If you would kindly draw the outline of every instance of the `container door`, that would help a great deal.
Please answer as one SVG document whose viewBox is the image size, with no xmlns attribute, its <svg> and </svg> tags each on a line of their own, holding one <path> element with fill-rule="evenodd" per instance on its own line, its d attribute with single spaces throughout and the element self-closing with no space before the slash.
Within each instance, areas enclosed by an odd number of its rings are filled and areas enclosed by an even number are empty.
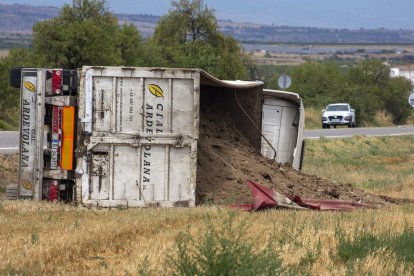
<svg viewBox="0 0 414 276">
<path fill-rule="evenodd" d="M 268 96 L 270 97 L 265 97 L 263 108 L 262 130 L 264 135 L 276 151 L 276 161 L 280 163 L 287 163 L 292 164 L 293 160 L 293 154 L 296 144 L 298 129 L 298 120 L 299 118 L 298 109 L 295 104 L 284 99 Z M 270 159 L 274 159 L 274 151 L 262 137 L 262 155 Z"/>
<path fill-rule="evenodd" d="M 274 159 L 275 153 L 271 146 L 268 143 L 269 141 L 274 148 L 278 153 L 278 147 L 277 149 L 279 138 L 281 125 L 282 113 L 282 107 L 278 106 L 270 105 L 263 105 L 263 126 L 262 131 L 267 140 L 262 138 L 262 154 L 269 159 Z"/>
<path fill-rule="evenodd" d="M 84 204 L 107 206 L 161 206 L 194 205 L 195 195 L 196 154 L 198 133 L 198 96 L 199 79 L 193 71 L 181 71 L 181 70 L 157 72 L 139 68 L 131 69 L 109 67 L 98 70 L 91 68 L 83 68 L 84 80 L 81 89 L 79 112 L 83 122 L 82 127 L 83 131 L 79 143 L 85 144 L 82 169 L 84 173 L 82 180 L 82 200 Z"/>
</svg>

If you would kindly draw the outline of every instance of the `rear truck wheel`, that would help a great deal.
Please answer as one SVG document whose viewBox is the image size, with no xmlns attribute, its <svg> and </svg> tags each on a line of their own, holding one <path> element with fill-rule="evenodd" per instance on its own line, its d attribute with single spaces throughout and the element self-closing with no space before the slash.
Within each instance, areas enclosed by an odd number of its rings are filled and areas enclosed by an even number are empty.
<svg viewBox="0 0 414 276">
<path fill-rule="evenodd" d="M 21 75 L 22 67 L 16 67 L 11 69 L 10 70 L 10 84 L 11 86 L 16 88 L 20 88 L 21 84 Z"/>
<path fill-rule="evenodd" d="M 18 198 L 18 184 L 8 184 L 6 188 L 6 199 L 9 200 L 17 200 Z"/>
</svg>

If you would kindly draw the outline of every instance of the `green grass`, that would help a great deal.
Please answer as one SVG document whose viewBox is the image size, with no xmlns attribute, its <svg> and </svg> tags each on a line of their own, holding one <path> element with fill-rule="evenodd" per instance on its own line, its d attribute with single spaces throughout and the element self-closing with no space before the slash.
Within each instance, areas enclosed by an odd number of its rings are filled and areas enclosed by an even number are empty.
<svg viewBox="0 0 414 276">
<path fill-rule="evenodd" d="M 321 118 L 322 114 L 321 109 L 319 109 L 312 107 L 305 107 L 305 129 L 321 129 L 322 127 L 321 122 Z"/>
<path fill-rule="evenodd" d="M 385 249 L 394 255 L 399 262 L 406 262 L 414 264 L 414 232 L 413 228 L 406 226 L 401 233 L 396 233 L 390 230 L 387 232 L 379 235 L 375 235 L 371 232 L 364 228 L 356 228 L 352 237 L 343 231 L 339 229 L 335 234 L 339 242 L 338 250 L 336 256 L 342 261 L 346 263 L 354 262 L 359 259 L 362 259 L 380 249 Z"/>
<path fill-rule="evenodd" d="M 402 191 L 401 196 L 403 196 L 403 191 L 411 189 L 414 176 L 414 136 L 386 137 L 364 137 L 360 136 L 349 139 L 332 139 L 308 140 L 304 160 L 303 171 L 343 183 L 350 183 L 357 187 L 377 191 L 386 188 L 398 187 L 398 185 L 406 185 L 405 189 L 399 189 Z"/>
</svg>

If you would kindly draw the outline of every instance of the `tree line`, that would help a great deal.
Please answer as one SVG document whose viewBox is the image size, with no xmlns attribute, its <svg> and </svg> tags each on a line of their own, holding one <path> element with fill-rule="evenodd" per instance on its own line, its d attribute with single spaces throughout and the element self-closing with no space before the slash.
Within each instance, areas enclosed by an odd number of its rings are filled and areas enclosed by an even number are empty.
<svg viewBox="0 0 414 276">
<path fill-rule="evenodd" d="M 277 79 L 283 73 L 288 73 L 292 80 L 292 85 L 288 90 L 298 92 L 304 101 L 305 107 L 310 106 L 322 109 L 329 103 L 342 102 L 350 103 L 356 110 L 359 122 L 364 122 L 366 125 L 372 122 L 375 114 L 378 112 L 383 112 L 387 115 L 391 115 L 394 124 L 404 124 L 413 111 L 407 100 L 409 95 L 413 88 L 410 81 L 402 77 L 390 77 L 390 66 L 379 60 L 366 60 L 353 66 L 344 67 L 335 62 L 317 62 L 309 61 L 300 66 L 258 67 L 256 75 L 264 80 L 267 88 L 278 89 Z"/>
<path fill-rule="evenodd" d="M 169 12 L 161 18 L 153 36 L 148 39 L 143 39 L 138 29 L 133 25 L 126 22 L 120 25 L 117 18 L 109 9 L 104 0 L 74 0 L 71 5 L 65 4 L 56 18 L 39 22 L 33 26 L 33 46 L 29 49 L 11 49 L 8 57 L 0 59 L 0 129 L 16 129 L 18 125 L 19 91 L 9 86 L 9 69 L 17 66 L 76 69 L 85 65 L 159 67 L 200 68 L 221 79 L 256 79 L 262 72 L 254 64 L 235 39 L 220 32 L 214 12 L 199 0 L 172 0 Z M 390 79 L 386 67 L 374 60 L 357 66 L 344 73 L 338 65 L 309 62 L 302 66 L 298 66 L 292 69 L 293 91 L 298 92 L 303 98 L 306 106 L 320 106 L 326 102 L 349 101 L 360 113 L 367 122 L 374 111 L 383 109 L 393 114 L 396 123 L 403 123 L 407 116 L 408 110 L 403 108 L 401 95 L 411 90 L 410 84 L 401 79 Z M 269 77 L 266 85 L 272 86 L 274 81 Z"/>
</svg>

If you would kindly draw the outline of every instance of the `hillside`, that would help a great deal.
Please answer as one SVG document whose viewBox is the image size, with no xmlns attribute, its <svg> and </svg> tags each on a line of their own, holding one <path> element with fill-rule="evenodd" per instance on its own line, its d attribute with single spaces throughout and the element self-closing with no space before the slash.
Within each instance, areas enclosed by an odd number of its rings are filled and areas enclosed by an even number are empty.
<svg viewBox="0 0 414 276">
<path fill-rule="evenodd" d="M 336 29 L 304 27 L 281 26 L 233 22 L 229 20 L 219 20 L 220 29 L 225 33 L 235 38 L 240 41 L 280 42 L 281 43 L 326 43 L 333 44 L 340 43 L 351 44 L 356 43 L 379 44 L 385 44 L 414 43 L 414 30 L 403 30 L 377 29 L 373 30 L 363 29 L 354 30 L 344 29 Z M 4 48 L 14 44 L 16 35 L 11 36 L 11 33 L 18 33 L 21 35 L 30 35 L 32 26 L 37 22 L 57 16 L 59 12 L 59 8 L 50 6 L 12 5 L 0 4 L 0 47 Z M 151 36 L 155 29 L 159 16 L 137 14 L 116 14 L 120 22 L 132 23 L 138 27 L 145 38 Z M 10 36 L 14 39 L 10 42 Z"/>
</svg>

